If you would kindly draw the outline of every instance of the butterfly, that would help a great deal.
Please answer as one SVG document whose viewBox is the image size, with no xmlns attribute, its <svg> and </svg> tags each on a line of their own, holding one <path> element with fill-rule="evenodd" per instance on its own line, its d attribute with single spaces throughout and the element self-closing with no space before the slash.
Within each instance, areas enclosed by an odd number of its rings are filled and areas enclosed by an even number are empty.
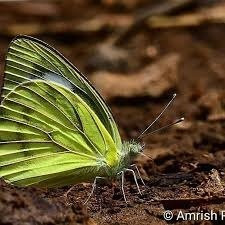
<svg viewBox="0 0 225 225">
<path fill-rule="evenodd" d="M 132 172 L 139 191 L 136 175 L 133 169 L 128 168 L 133 158 L 143 151 L 143 146 L 140 142 L 132 140 L 122 142 L 117 126 L 110 110 L 101 96 L 81 72 L 56 50 L 47 44 L 35 38 L 28 36 L 17 36 L 11 42 L 7 53 L 6 60 L 3 86 L 1 92 L 0 119 L 0 175 L 6 182 L 18 186 L 58 187 L 85 182 L 94 182 L 90 197 L 94 190 L 97 179 L 122 177 L 122 190 L 125 201 L 127 202 L 123 188 L 125 171 Z M 143 184 L 138 167 L 134 166 Z"/>
</svg>

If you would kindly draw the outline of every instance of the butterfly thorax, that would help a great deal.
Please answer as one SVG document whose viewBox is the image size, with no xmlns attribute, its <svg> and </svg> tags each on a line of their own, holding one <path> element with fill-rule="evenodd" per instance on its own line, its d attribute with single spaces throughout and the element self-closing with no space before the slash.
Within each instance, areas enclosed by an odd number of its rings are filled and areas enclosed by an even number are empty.
<svg viewBox="0 0 225 225">
<path fill-rule="evenodd" d="M 122 151 L 120 151 L 120 155 L 117 157 L 119 158 L 118 163 L 115 167 L 110 169 L 108 172 L 108 176 L 111 177 L 116 177 L 118 173 L 129 167 L 129 166 L 134 158 L 142 151 L 143 147 L 141 144 L 133 140 L 129 141 L 124 141 L 122 145 Z"/>
</svg>

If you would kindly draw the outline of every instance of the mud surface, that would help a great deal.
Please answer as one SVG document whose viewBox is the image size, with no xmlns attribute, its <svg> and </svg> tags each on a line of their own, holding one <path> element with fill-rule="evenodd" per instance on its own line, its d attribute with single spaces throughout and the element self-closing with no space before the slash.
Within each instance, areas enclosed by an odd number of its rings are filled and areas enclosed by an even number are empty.
<svg viewBox="0 0 225 225">
<path fill-rule="evenodd" d="M 110 184 L 99 184 L 96 193 L 85 207 L 83 204 L 91 190 L 91 184 L 78 184 L 66 197 L 65 193 L 70 187 L 48 190 L 33 188 L 19 188 L 13 187 L 1 181 L 0 186 L 0 223 L 5 225 L 20 224 L 125 224 L 141 225 L 148 224 L 167 224 L 163 217 L 163 212 L 171 209 L 175 217 L 168 223 L 172 224 L 196 224 L 194 223 L 175 219 L 181 209 L 184 212 L 208 212 L 212 210 L 217 213 L 225 207 L 225 90 L 225 25 L 221 23 L 207 23 L 199 25 L 162 28 L 153 28 L 148 24 L 141 24 L 135 29 L 119 44 L 115 45 L 112 39 L 118 36 L 118 30 L 125 29 L 132 23 L 134 12 L 155 6 L 157 1 L 126 1 L 101 1 L 95 4 L 87 1 L 79 1 L 70 5 L 66 3 L 39 3 L 38 7 L 29 3 L 18 4 L 17 9 L 9 3 L 0 5 L 1 16 L 0 43 L 1 70 L 3 74 L 4 56 L 9 42 L 15 34 L 23 33 L 38 37 L 56 47 L 93 81 L 105 98 L 112 110 L 119 127 L 123 139 L 127 140 L 137 137 L 140 133 L 158 114 L 171 97 L 173 93 L 177 92 L 177 98 L 170 108 L 152 129 L 156 129 L 184 115 L 186 121 L 169 129 L 150 135 L 143 140 L 145 147 L 144 153 L 151 158 L 140 156 L 135 161 L 139 168 L 147 186 L 141 185 L 142 195 L 138 194 L 132 175 L 127 172 L 126 177 L 125 193 L 129 203 L 125 204 L 120 188 L 120 183 Z M 225 11 L 225 6 L 222 1 L 213 5 L 202 5 L 198 2 L 184 7 L 172 13 L 178 15 L 194 12 L 220 4 L 220 9 Z M 207 224 L 220 224 L 210 220 Z M 206 224 L 203 220 L 195 223 Z M 23 17 L 30 18 L 28 23 Z M 106 78 L 106 83 L 100 80 Z M 48 30 L 49 23 L 52 28 Z M 144 83 L 142 79 L 148 79 Z M 94 18 L 91 23 L 90 18 Z M 40 27 L 36 26 L 39 22 Z"/>
</svg>

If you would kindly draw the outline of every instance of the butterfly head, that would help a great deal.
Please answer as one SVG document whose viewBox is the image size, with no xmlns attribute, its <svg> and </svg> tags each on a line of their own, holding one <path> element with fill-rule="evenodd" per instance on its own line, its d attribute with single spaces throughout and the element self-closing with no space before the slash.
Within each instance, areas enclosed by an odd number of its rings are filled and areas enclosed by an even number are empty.
<svg viewBox="0 0 225 225">
<path fill-rule="evenodd" d="M 130 159 L 132 159 L 136 156 L 141 152 L 142 152 L 144 147 L 141 143 L 134 141 L 136 140 L 132 140 L 130 141 L 125 141 L 123 144 L 123 152 L 127 155 L 128 155 Z"/>
<path fill-rule="evenodd" d="M 141 152 L 143 151 L 144 147 L 142 144 L 133 140 L 131 141 L 130 141 L 128 146 L 129 152 L 131 157 L 135 157 L 137 155 Z"/>
</svg>

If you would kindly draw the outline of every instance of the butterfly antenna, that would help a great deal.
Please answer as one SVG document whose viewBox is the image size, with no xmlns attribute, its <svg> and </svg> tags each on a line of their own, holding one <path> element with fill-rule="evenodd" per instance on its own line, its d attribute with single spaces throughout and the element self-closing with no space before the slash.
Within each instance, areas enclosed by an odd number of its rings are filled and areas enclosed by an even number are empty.
<svg viewBox="0 0 225 225">
<path fill-rule="evenodd" d="M 179 119 L 178 119 L 173 122 L 158 129 L 154 130 L 143 136 L 143 138 L 149 135 L 154 133 L 165 129 L 170 127 L 183 121 L 184 121 L 184 117 L 183 117 Z"/>
<path fill-rule="evenodd" d="M 156 121 L 160 119 L 160 118 L 169 106 L 174 100 L 176 96 L 176 93 L 174 93 L 171 99 L 164 108 L 161 112 L 149 126 L 136 138 L 139 139 L 144 135 L 142 134 L 145 134 L 153 125 L 153 123 L 154 125 Z"/>
</svg>

